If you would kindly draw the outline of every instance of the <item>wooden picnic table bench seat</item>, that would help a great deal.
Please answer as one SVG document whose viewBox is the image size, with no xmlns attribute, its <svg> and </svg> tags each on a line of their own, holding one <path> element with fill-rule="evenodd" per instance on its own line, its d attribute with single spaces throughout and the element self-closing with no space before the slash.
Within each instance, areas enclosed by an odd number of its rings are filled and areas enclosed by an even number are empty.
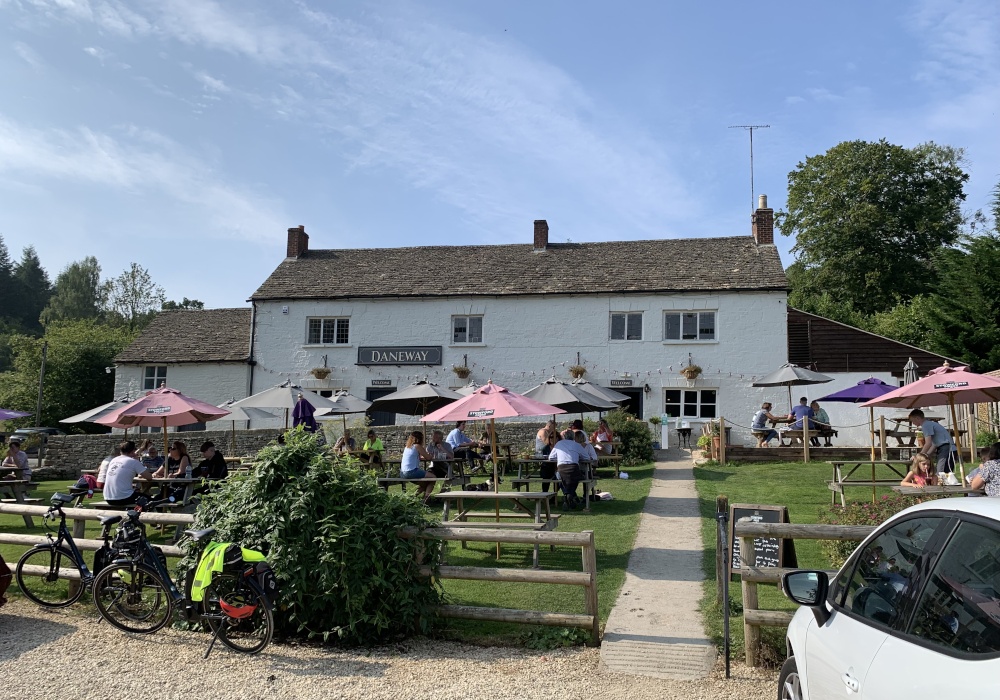
<svg viewBox="0 0 1000 700">
<path fill-rule="evenodd" d="M 401 485 L 404 492 L 407 484 L 443 483 L 444 482 L 455 481 L 454 479 L 431 477 L 426 477 L 418 479 L 410 479 L 399 477 L 383 477 L 378 479 L 378 484 L 386 490 L 393 485 Z"/>
<path fill-rule="evenodd" d="M 797 440 L 800 444 L 803 439 L 804 431 L 800 429 L 791 429 L 779 432 L 779 438 L 782 446 L 792 446 Z M 832 428 L 814 430 L 810 429 L 809 434 L 810 438 L 820 438 L 824 439 L 824 446 L 832 446 L 831 438 L 839 436 L 838 431 Z"/>
</svg>

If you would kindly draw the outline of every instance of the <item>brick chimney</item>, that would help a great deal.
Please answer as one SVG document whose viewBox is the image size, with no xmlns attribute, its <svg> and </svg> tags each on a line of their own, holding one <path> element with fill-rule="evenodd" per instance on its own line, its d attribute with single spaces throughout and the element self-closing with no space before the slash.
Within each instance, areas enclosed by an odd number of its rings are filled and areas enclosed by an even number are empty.
<svg viewBox="0 0 1000 700">
<path fill-rule="evenodd" d="M 548 243 L 549 228 L 546 220 L 534 220 L 534 252 L 546 251 Z"/>
<path fill-rule="evenodd" d="M 286 256 L 290 258 L 298 258 L 308 250 L 308 245 L 309 237 L 305 230 L 303 224 L 297 227 L 288 229 L 287 250 Z"/>
<path fill-rule="evenodd" d="M 774 214 L 773 210 L 767 206 L 767 196 L 763 194 L 759 196 L 758 208 L 752 215 L 751 219 L 752 225 L 752 233 L 755 240 L 758 245 L 772 245 L 774 242 Z"/>
</svg>

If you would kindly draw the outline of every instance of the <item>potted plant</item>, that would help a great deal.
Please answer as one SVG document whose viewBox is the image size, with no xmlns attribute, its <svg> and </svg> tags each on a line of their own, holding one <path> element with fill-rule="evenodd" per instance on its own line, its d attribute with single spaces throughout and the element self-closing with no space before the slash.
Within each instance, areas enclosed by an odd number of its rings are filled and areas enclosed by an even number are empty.
<svg viewBox="0 0 1000 700">
<path fill-rule="evenodd" d="M 660 415 L 654 415 L 649 417 L 648 421 L 652 428 L 654 449 L 659 449 L 660 439 L 660 426 L 662 421 Z"/>
<path fill-rule="evenodd" d="M 690 383 L 694 381 L 702 374 L 703 370 L 699 365 L 694 364 L 690 364 L 681 368 L 679 372 Z"/>
<path fill-rule="evenodd" d="M 711 458 L 711 450 L 713 442 L 713 436 L 707 434 L 703 434 L 699 436 L 696 444 L 698 448 L 702 449 L 704 453 L 708 454 Z"/>
<path fill-rule="evenodd" d="M 326 367 L 319 367 L 311 369 L 310 372 L 314 377 L 320 380 L 326 379 L 331 373 L 331 369 Z"/>
<path fill-rule="evenodd" d="M 571 376 L 575 379 L 579 379 L 583 377 L 586 373 L 586 368 L 582 365 L 573 365 L 569 367 L 569 372 Z"/>
<path fill-rule="evenodd" d="M 464 379 L 468 378 L 470 376 L 471 372 L 470 368 L 464 365 L 456 365 L 452 367 L 452 370 L 459 378 Z"/>
</svg>

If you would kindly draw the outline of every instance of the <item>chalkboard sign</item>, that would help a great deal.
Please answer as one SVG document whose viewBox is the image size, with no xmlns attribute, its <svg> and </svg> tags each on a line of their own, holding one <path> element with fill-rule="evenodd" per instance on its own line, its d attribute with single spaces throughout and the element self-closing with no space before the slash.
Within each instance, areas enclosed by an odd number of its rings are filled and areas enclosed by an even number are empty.
<svg viewBox="0 0 1000 700">
<path fill-rule="evenodd" d="M 741 567 L 740 542 L 734 533 L 735 522 L 774 523 L 790 523 L 787 506 L 744 504 L 731 504 L 729 512 L 729 539 L 731 551 L 731 573 L 737 573 Z M 797 562 L 793 540 L 784 540 L 777 538 L 760 537 L 754 539 L 755 561 L 752 566 L 761 567 L 797 567 Z"/>
</svg>

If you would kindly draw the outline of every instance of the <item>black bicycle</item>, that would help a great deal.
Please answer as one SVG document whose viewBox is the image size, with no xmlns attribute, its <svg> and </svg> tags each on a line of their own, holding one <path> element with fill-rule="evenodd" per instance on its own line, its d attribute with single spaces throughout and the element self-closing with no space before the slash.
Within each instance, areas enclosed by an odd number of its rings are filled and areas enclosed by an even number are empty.
<svg viewBox="0 0 1000 700">
<path fill-rule="evenodd" d="M 169 573 L 163 553 L 149 542 L 140 515 L 144 509 L 155 507 L 171 499 L 150 502 L 141 498 L 135 508 L 127 513 L 117 531 L 114 542 L 119 556 L 96 577 L 93 583 L 93 599 L 101 616 L 118 629 L 126 632 L 152 634 L 171 622 L 176 607 L 185 621 L 205 623 L 214 634 L 205 655 L 207 659 L 217 638 L 236 652 L 253 654 L 262 651 L 271 641 L 274 629 L 273 602 L 277 594 L 277 586 L 272 571 L 259 553 L 214 543 L 202 546 L 199 566 L 189 571 L 185 585 L 185 594 L 181 594 Z M 194 542 L 200 544 L 215 533 L 215 528 L 183 532 Z M 200 565 L 208 555 L 220 557 L 219 566 Z M 253 561 L 244 560 L 249 554 Z"/>
<path fill-rule="evenodd" d="M 51 505 L 44 517 L 43 521 L 48 531 L 50 521 L 59 520 L 56 537 L 47 531 L 48 542 L 36 545 L 20 558 L 15 569 L 16 581 L 21 591 L 31 600 L 40 605 L 54 608 L 68 606 L 78 601 L 95 576 L 87 566 L 79 549 L 67 526 L 63 506 L 74 502 L 79 496 L 57 493 L 51 497 Z M 101 517 L 103 546 L 94 554 L 94 572 L 98 572 L 115 558 L 115 553 L 109 542 L 109 528 L 123 519 L 121 515 Z"/>
</svg>

